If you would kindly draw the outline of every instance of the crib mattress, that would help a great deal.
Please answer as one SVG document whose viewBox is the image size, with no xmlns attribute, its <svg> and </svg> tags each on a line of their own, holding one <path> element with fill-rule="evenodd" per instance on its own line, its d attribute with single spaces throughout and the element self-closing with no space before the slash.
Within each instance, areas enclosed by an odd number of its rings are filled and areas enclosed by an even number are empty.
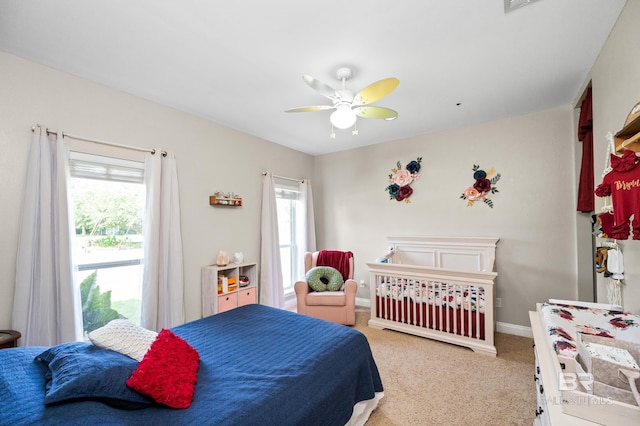
<svg viewBox="0 0 640 426">
<path fill-rule="evenodd" d="M 551 345 L 557 354 L 572 358 L 577 356 L 576 338 L 577 333 L 588 334 L 634 342 L 640 342 L 640 317 L 635 315 L 620 311 L 589 307 L 552 303 L 541 303 L 538 309 L 545 331 Z"/>
</svg>

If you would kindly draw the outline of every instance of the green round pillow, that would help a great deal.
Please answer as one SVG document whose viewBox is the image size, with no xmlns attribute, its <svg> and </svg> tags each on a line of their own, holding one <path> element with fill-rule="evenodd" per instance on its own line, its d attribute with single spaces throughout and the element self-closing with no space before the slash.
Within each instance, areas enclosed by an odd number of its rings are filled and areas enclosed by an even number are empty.
<svg viewBox="0 0 640 426">
<path fill-rule="evenodd" d="M 318 292 L 327 291 L 338 291 L 344 283 L 342 275 L 337 269 L 327 266 L 321 266 L 312 268 L 307 272 L 306 277 L 307 283 L 313 290 Z"/>
</svg>

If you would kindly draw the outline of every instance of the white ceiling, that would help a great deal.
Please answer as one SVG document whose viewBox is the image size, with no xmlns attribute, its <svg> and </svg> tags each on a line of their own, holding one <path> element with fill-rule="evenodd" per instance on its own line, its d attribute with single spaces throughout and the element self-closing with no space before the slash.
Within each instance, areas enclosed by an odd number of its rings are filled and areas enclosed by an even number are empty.
<svg viewBox="0 0 640 426">
<path fill-rule="evenodd" d="M 0 0 L 0 50 L 172 107 L 261 138 L 315 155 L 354 148 L 572 104 L 580 93 L 588 73 L 627 0 L 540 0 L 505 14 L 503 0 L 329 0 L 321 1 L 281 0 L 246 0 L 224 1 L 184 0 Z M 389 77 L 397 77 L 401 83 L 393 93 L 373 104 L 397 110 L 400 116 L 393 121 L 358 118 L 359 136 L 352 136 L 350 130 L 336 130 L 336 139 L 330 139 L 329 111 L 285 113 L 288 108 L 332 103 L 305 84 L 301 77 L 307 74 L 339 89 L 334 71 L 347 64 L 355 73 L 346 86 L 356 92 L 374 82 Z"/>
</svg>

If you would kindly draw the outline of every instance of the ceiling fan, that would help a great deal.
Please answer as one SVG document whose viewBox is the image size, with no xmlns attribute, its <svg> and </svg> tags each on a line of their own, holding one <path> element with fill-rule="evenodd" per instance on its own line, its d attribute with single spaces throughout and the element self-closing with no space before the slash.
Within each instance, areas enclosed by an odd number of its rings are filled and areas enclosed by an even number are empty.
<svg viewBox="0 0 640 426">
<path fill-rule="evenodd" d="M 399 82 L 398 78 L 387 78 L 371 84 L 356 94 L 350 90 L 346 88 L 346 82 L 352 75 L 352 70 L 346 66 L 336 70 L 336 78 L 342 82 L 342 87 L 339 91 L 309 75 L 303 75 L 303 80 L 314 90 L 331 100 L 334 105 L 327 105 L 309 106 L 290 109 L 284 112 L 303 112 L 327 110 L 335 110 L 330 117 L 331 126 L 341 129 L 348 129 L 356 123 L 357 117 L 390 120 L 397 118 L 398 113 L 390 108 L 368 105 L 388 95 L 398 86 Z M 336 134 L 332 133 L 330 137 L 334 138 Z M 352 133 L 357 136 L 357 129 Z"/>
</svg>

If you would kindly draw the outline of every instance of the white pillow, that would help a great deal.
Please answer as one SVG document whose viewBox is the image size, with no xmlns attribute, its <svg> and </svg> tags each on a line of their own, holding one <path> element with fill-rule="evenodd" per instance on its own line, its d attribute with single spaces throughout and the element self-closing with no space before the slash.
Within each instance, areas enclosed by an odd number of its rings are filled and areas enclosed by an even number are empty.
<svg viewBox="0 0 640 426">
<path fill-rule="evenodd" d="M 138 326 L 127 320 L 123 319 L 116 319 L 111 321 L 106 325 L 89 333 L 88 336 L 92 343 L 99 347 L 119 352 L 132 358 L 141 361 L 153 342 L 156 340 L 158 333 Z"/>
</svg>

